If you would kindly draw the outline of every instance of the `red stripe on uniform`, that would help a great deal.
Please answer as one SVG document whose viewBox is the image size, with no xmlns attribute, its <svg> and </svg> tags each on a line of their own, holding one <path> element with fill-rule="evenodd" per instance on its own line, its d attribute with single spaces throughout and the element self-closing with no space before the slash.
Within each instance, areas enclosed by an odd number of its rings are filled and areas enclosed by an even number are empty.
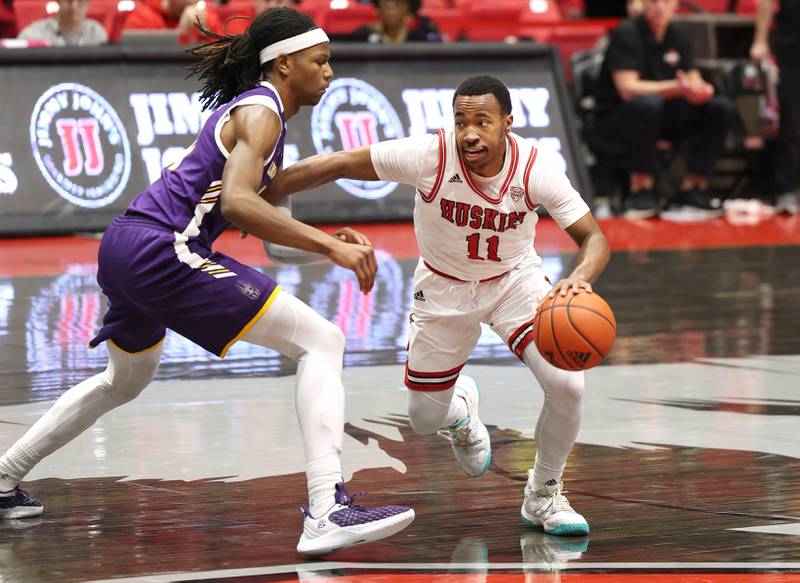
<svg viewBox="0 0 800 583">
<path fill-rule="evenodd" d="M 523 339 L 519 346 L 525 345 L 521 349 L 517 345 L 517 349 L 511 348 L 520 336 L 525 330 L 533 325 L 534 319 L 525 323 L 512 333 L 509 338 L 508 344 L 517 357 L 521 357 L 521 354 L 525 347 L 533 339 L 532 335 L 535 330 L 535 328 L 530 331 Z"/>
<path fill-rule="evenodd" d="M 534 322 L 535 318 L 526 322 L 515 330 L 509 337 L 509 345 L 513 344 L 518 336 L 529 326 Z"/>
<path fill-rule="evenodd" d="M 521 340 L 514 351 L 515 355 L 522 360 L 522 354 L 527 347 L 534 339 L 535 333 L 535 329 L 533 329 L 525 335 Z"/>
<path fill-rule="evenodd" d="M 538 150 L 535 146 L 532 146 L 531 154 L 527 163 L 524 175 L 525 195 L 525 200 L 526 204 L 530 210 L 535 210 L 536 206 L 531 199 L 529 191 L 529 178 L 537 156 Z"/>
<path fill-rule="evenodd" d="M 457 378 L 450 381 L 444 381 L 440 383 L 416 383 L 408 379 L 406 374 L 404 381 L 406 387 L 412 390 L 434 392 L 446 390 L 450 389 L 455 385 Z"/>
<path fill-rule="evenodd" d="M 497 199 L 493 199 L 483 192 L 472 180 L 470 172 L 463 159 L 460 149 L 457 149 L 458 157 L 466 182 L 474 192 L 492 204 L 499 204 L 503 199 L 517 170 L 519 158 L 518 146 L 513 136 L 509 135 L 508 139 L 511 145 L 511 159 L 508 172 L 505 180 L 499 192 Z"/>
<path fill-rule="evenodd" d="M 411 370 L 406 363 L 406 374 L 410 373 L 414 376 L 424 378 L 433 378 L 444 377 L 452 375 L 458 373 L 464 367 L 466 363 L 465 363 L 447 371 L 439 372 L 419 372 Z"/>
<path fill-rule="evenodd" d="M 439 162 L 436 179 L 430 193 L 426 194 L 422 190 L 418 190 L 420 196 L 424 202 L 432 202 L 437 195 L 443 181 L 444 173 L 446 162 L 446 143 L 444 130 L 441 129 L 436 132 L 439 140 Z"/>
<path fill-rule="evenodd" d="M 450 280 L 466 283 L 468 282 L 440 271 L 434 268 L 429 264 L 423 260 L 423 264 L 432 272 L 435 274 Z M 501 278 L 509 272 L 507 271 L 498 275 L 483 279 L 477 281 L 480 283 L 486 282 Z"/>
</svg>

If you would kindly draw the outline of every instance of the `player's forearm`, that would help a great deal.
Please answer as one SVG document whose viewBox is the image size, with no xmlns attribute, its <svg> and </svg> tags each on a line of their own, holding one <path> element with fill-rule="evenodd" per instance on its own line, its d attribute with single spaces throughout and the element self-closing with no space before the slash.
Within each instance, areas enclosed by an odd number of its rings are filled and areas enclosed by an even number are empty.
<svg viewBox="0 0 800 583">
<path fill-rule="evenodd" d="M 344 170 L 344 164 L 341 156 L 335 153 L 315 155 L 302 160 L 283 170 L 279 173 L 262 195 L 265 200 L 272 203 L 298 192 L 311 189 L 336 180 L 342 177 Z"/>
<path fill-rule="evenodd" d="M 369 147 L 364 147 L 356 149 L 312 156 L 300 161 L 279 173 L 274 181 L 262 195 L 265 200 L 273 203 L 282 199 L 289 195 L 314 188 L 342 178 L 347 178 L 359 180 L 379 180 L 372 164 Z"/>
<path fill-rule="evenodd" d="M 658 95 L 665 99 L 672 99 L 678 97 L 683 93 L 677 79 L 672 80 L 658 81 L 640 80 L 632 81 L 617 88 L 620 95 L 624 101 L 628 101 L 637 97 L 645 95 Z"/>
<path fill-rule="evenodd" d="M 774 0 L 759 0 L 757 6 L 755 28 L 754 42 L 759 43 L 767 43 L 768 41 L 769 28 L 774 8 Z"/>
<path fill-rule="evenodd" d="M 226 219 L 247 233 L 267 241 L 286 246 L 322 254 L 327 256 L 339 242 L 334 238 L 315 228 L 298 221 L 285 214 L 259 198 L 250 194 L 231 195 L 228 204 L 223 205 L 222 211 Z"/>
<path fill-rule="evenodd" d="M 581 245 L 580 250 L 576 258 L 575 266 L 571 274 L 572 277 L 576 277 L 590 283 L 594 283 L 603 271 L 608 263 L 610 258 L 610 248 L 606 238 L 601 231 L 597 231 L 588 235 Z"/>
</svg>

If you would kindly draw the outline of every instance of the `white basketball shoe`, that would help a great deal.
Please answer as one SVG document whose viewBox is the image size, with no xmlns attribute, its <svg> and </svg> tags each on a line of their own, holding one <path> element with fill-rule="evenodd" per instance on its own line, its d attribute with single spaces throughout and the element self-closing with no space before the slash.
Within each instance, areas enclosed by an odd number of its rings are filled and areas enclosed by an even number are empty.
<svg viewBox="0 0 800 583">
<path fill-rule="evenodd" d="M 468 416 L 440 430 L 439 434 L 450 440 L 453 451 L 458 462 L 463 471 L 470 476 L 475 477 L 483 475 L 488 469 L 491 462 L 491 444 L 489 432 L 485 425 L 479 421 L 478 408 L 480 396 L 478 386 L 472 378 L 465 375 L 460 375 L 452 398 L 463 398 L 467 406 Z"/>
<path fill-rule="evenodd" d="M 321 516 L 314 518 L 306 507 L 301 507 L 304 516 L 303 531 L 297 546 L 298 553 L 306 555 L 322 555 L 357 544 L 372 542 L 391 536 L 403 530 L 414 520 L 415 514 L 413 509 L 405 506 L 391 505 L 375 507 L 365 507 L 354 503 L 357 498 L 365 493 L 350 495 L 342 481 L 335 486 L 335 503 Z"/>
<path fill-rule="evenodd" d="M 545 533 L 561 536 L 586 536 L 589 532 L 589 526 L 584 517 L 571 508 L 568 500 L 562 493 L 563 483 L 550 480 L 541 491 L 534 491 L 533 470 L 528 470 L 528 480 L 524 490 L 524 499 L 521 509 L 521 517 L 523 522 L 529 526 L 542 526 Z"/>
</svg>

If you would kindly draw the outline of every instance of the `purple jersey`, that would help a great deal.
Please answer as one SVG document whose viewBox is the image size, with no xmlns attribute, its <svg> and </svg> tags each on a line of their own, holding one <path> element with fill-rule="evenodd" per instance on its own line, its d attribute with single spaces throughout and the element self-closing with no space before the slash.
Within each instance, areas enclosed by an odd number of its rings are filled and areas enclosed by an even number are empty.
<svg viewBox="0 0 800 583">
<path fill-rule="evenodd" d="M 223 254 L 211 252 L 211 243 L 230 225 L 221 214 L 219 201 L 223 169 L 229 155 L 219 135 L 233 108 L 240 105 L 260 104 L 274 110 L 281 118 L 282 130 L 274 150 L 265 162 L 262 184 L 267 186 L 282 164 L 285 133 L 285 118 L 279 96 L 272 85 L 263 81 L 259 86 L 241 94 L 212 114 L 201 130 L 195 143 L 185 150 L 182 158 L 163 170 L 161 177 L 131 203 L 124 215 L 116 218 L 106 231 L 100 246 L 98 282 L 109 301 L 103 327 L 90 343 L 93 347 L 109 339 L 120 349 L 133 353 L 151 348 L 163 339 L 166 328 L 172 329 L 221 357 L 267 309 L 279 290 L 277 284 L 267 276 Z"/>
<path fill-rule="evenodd" d="M 191 253 L 186 244 L 196 239 L 203 247 L 210 248 L 212 243 L 230 224 L 222 215 L 219 202 L 223 169 L 229 155 L 221 139 L 221 129 L 228 120 L 234 107 L 253 104 L 263 105 L 275 111 L 281 118 L 282 130 L 274 150 L 265 162 L 262 185 L 267 186 L 282 165 L 286 126 L 282 104 L 274 86 L 267 82 L 261 82 L 258 86 L 239 95 L 215 111 L 207 120 L 194 143 L 185 150 L 181 158 L 162 170 L 161 177 L 135 198 L 126 211 L 126 215 L 144 217 L 175 232 L 176 239 L 175 248 L 180 260 L 191 264 Z"/>
</svg>

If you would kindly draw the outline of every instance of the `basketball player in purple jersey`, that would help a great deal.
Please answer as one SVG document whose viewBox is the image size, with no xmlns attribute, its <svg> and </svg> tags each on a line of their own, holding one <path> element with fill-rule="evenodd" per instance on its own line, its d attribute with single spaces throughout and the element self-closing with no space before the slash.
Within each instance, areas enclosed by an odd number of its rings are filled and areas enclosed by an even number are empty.
<svg viewBox="0 0 800 583">
<path fill-rule="evenodd" d="M 392 140 L 343 152 L 313 156 L 285 170 L 263 195 L 278 204 L 289 194 L 340 178 L 402 182 L 416 187 L 414 226 L 421 257 L 415 275 L 405 379 L 411 427 L 420 434 L 440 433 L 449 437 L 457 461 L 465 473 L 476 478 L 486 472 L 491 462 L 490 434 L 478 415 L 479 393 L 475 381 L 460 373 L 481 334 L 481 323 L 490 326 L 531 370 L 545 393 L 545 401 L 534 430 L 538 453 L 529 472 L 520 513 L 524 522 L 555 535 L 584 536 L 590 531 L 586 519 L 572 508 L 562 492 L 562 475 L 579 431 L 584 372 L 560 370 L 547 361 L 535 347 L 533 320 L 539 303 L 547 294 L 592 293 L 591 285 L 604 270 L 610 255 L 609 244 L 579 193 L 572 186 L 556 156 L 512 133 L 511 97 L 504 83 L 491 76 L 477 76 L 460 83 L 453 98 L 453 126 L 432 134 Z M 533 245 L 540 204 L 580 247 L 572 273 L 551 287 Z"/>
<path fill-rule="evenodd" d="M 0 459 L 0 518 L 22 518 L 41 514 L 44 506 L 18 487 L 35 464 L 94 424 L 101 415 L 135 398 L 150 382 L 158 369 L 166 327 L 172 329 L 222 358 L 238 339 L 274 349 L 297 361 L 296 408 L 304 443 L 309 502 L 297 551 L 304 554 L 320 554 L 355 544 L 381 539 L 405 528 L 414 519 L 414 511 L 404 506 L 365 507 L 354 504 L 342 481 L 340 460 L 344 421 L 344 391 L 341 379 L 344 338 L 342 332 L 263 274 L 211 249 L 213 241 L 231 224 L 271 243 L 321 254 L 357 275 L 363 293 L 371 291 L 378 265 L 367 238 L 350 228 L 331 236 L 291 218 L 259 197 L 281 166 L 287 121 L 301 106 L 317 104 L 333 76 L 327 35 L 307 16 L 285 7 L 260 14 L 242 36 L 215 36 L 215 40 L 192 51 L 201 59 L 191 68 L 203 82 L 203 105 L 216 108 L 191 146 L 109 226 L 100 244 L 98 281 L 109 302 L 102 329 L 90 343 L 93 348 L 105 341 L 109 357 L 108 369 L 65 392 L 42 418 Z"/>
</svg>

